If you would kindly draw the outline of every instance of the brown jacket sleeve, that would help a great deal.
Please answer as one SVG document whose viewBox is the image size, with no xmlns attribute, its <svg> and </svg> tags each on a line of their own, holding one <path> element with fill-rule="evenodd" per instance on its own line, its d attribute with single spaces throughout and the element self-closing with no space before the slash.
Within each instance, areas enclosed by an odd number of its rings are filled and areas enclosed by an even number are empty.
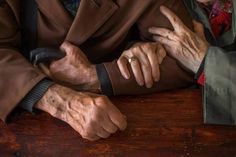
<svg viewBox="0 0 236 157">
<path fill-rule="evenodd" d="M 141 87 L 137 84 L 135 79 L 133 75 L 132 76 L 129 80 L 124 79 L 120 72 L 118 67 L 116 61 L 114 61 L 109 63 L 105 63 L 105 67 L 108 73 L 109 78 L 112 86 L 113 94 L 116 95 L 121 95 L 146 94 L 150 93 L 163 91 L 173 89 L 183 88 L 189 86 L 194 83 L 193 82 L 193 75 L 192 75 L 188 73 L 178 66 L 177 62 L 173 59 L 167 56 L 163 61 L 160 67 L 160 71 L 161 75 L 160 80 L 157 84 L 156 82 L 153 87 L 149 89 L 145 87 L 146 86 Z"/>
<path fill-rule="evenodd" d="M 194 80 L 193 75 L 188 73 L 179 66 L 175 60 L 169 57 L 166 57 L 163 62 L 160 66 L 161 74 L 161 78 L 159 82 L 155 84 L 153 88 L 149 89 L 142 87 L 138 86 L 133 76 L 130 80 L 126 80 L 122 77 L 117 65 L 116 61 L 104 64 L 109 77 L 113 92 L 114 95 L 131 94 L 141 94 L 154 92 L 159 91 L 174 89 L 186 87 L 192 84 Z M 139 20 L 138 23 L 141 38 L 146 41 L 152 40 L 151 34 L 148 33 L 148 28 L 154 26 L 172 28 L 171 24 L 169 22 L 160 12 L 159 6 L 164 5 L 170 8 L 175 11 L 178 16 L 181 17 L 184 22 L 188 27 L 192 28 L 192 22 L 191 18 L 186 9 L 182 1 L 168 0 L 158 0 L 160 1 L 155 1 L 151 4 L 150 8 L 145 12 Z"/>
<path fill-rule="evenodd" d="M 7 116 L 22 99 L 37 83 L 45 77 L 41 72 L 36 69 L 21 55 L 19 50 L 20 46 L 20 24 L 19 20 L 20 6 L 18 0 L 6 0 L 0 1 L 0 119 L 5 120 Z"/>
</svg>

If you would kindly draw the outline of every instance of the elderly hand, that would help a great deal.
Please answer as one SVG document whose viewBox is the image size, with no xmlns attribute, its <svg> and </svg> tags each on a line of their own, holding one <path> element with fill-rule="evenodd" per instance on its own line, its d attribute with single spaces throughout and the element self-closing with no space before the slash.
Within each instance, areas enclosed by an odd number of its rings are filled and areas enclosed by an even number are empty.
<svg viewBox="0 0 236 157">
<path fill-rule="evenodd" d="M 56 81 L 62 83 L 68 84 L 72 86 L 78 86 L 82 89 L 95 92 L 96 90 L 97 92 L 100 87 L 96 71 L 95 65 L 92 65 L 82 51 L 76 46 L 68 42 L 64 42 L 61 46 L 60 49 L 67 54 L 66 55 L 65 57 L 59 60 L 55 61 L 50 64 L 49 71 L 52 78 Z"/>
<path fill-rule="evenodd" d="M 159 42 L 163 44 L 165 47 L 168 53 L 176 59 L 181 63 L 187 68 L 196 73 L 199 68 L 204 57 L 209 47 L 209 45 L 205 37 L 204 32 L 204 28 L 202 24 L 195 21 L 193 21 L 194 27 L 195 32 L 193 32 L 183 24 L 179 17 L 166 7 L 162 6 L 160 9 L 163 14 L 168 18 L 172 25 L 174 29 L 174 31 L 169 30 L 169 29 L 154 27 L 149 29 L 150 33 L 154 34 L 154 40 Z"/>
<path fill-rule="evenodd" d="M 109 100 L 107 97 L 91 93 L 87 93 L 77 92 L 71 89 L 58 85 L 52 85 L 40 101 L 36 104 L 36 108 L 44 111 L 61 120 L 66 122 L 80 134 L 84 138 L 92 141 L 97 140 L 101 138 L 106 138 L 117 131 L 118 129 L 123 130 L 125 129 L 127 125 L 126 118 Z"/>
<path fill-rule="evenodd" d="M 153 43 L 138 43 L 134 45 L 134 46 L 127 50 L 123 52 L 123 53 L 117 62 L 119 68 L 122 75 L 125 79 L 129 79 L 130 77 L 130 72 L 127 64 L 129 63 L 131 67 L 131 69 L 137 82 L 141 87 L 145 84 L 147 88 L 151 88 L 153 85 L 153 81 L 158 82 L 160 78 L 160 75 L 159 64 L 161 64 L 163 60 L 166 55 L 165 49 L 163 48 L 161 44 Z"/>
</svg>

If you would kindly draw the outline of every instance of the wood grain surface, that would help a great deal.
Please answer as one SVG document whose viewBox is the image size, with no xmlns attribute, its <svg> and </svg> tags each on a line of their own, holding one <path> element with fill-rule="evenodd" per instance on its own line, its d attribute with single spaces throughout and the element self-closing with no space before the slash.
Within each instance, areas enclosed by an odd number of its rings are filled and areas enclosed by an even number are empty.
<svg viewBox="0 0 236 157">
<path fill-rule="evenodd" d="M 143 96 L 131 96 L 111 98 L 115 105 L 127 116 L 128 122 L 128 128 L 123 132 L 119 132 L 107 139 L 100 140 L 96 142 L 90 142 L 82 139 L 79 134 L 72 129 L 65 123 L 53 118 L 49 115 L 45 113 L 39 113 L 35 115 L 18 111 L 17 115 L 12 116 L 10 121 L 7 125 L 0 121 L 0 157 L 10 156 L 21 157 L 27 156 L 34 157 L 236 157 L 236 127 L 225 126 L 205 125 L 203 123 L 201 96 L 200 90 L 179 90 L 175 91 Z"/>
</svg>

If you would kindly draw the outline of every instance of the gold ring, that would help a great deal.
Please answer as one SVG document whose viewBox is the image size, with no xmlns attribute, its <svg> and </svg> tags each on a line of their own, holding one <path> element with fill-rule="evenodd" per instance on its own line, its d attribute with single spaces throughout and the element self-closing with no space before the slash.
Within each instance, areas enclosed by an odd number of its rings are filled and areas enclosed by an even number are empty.
<svg viewBox="0 0 236 157">
<path fill-rule="evenodd" d="M 138 59 L 134 56 L 129 58 L 128 57 L 128 61 L 131 65 L 132 62 L 137 60 Z"/>
</svg>

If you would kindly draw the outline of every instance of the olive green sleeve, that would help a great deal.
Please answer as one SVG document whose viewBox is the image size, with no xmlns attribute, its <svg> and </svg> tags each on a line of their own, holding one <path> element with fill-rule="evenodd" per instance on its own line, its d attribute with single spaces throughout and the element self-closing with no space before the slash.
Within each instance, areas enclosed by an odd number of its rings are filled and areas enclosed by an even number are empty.
<svg viewBox="0 0 236 157">
<path fill-rule="evenodd" d="M 210 47 L 207 54 L 205 62 L 205 72 L 206 80 L 204 88 L 204 122 L 210 124 L 236 125 L 236 52 L 227 52 L 220 48 L 216 47 Z"/>
</svg>

